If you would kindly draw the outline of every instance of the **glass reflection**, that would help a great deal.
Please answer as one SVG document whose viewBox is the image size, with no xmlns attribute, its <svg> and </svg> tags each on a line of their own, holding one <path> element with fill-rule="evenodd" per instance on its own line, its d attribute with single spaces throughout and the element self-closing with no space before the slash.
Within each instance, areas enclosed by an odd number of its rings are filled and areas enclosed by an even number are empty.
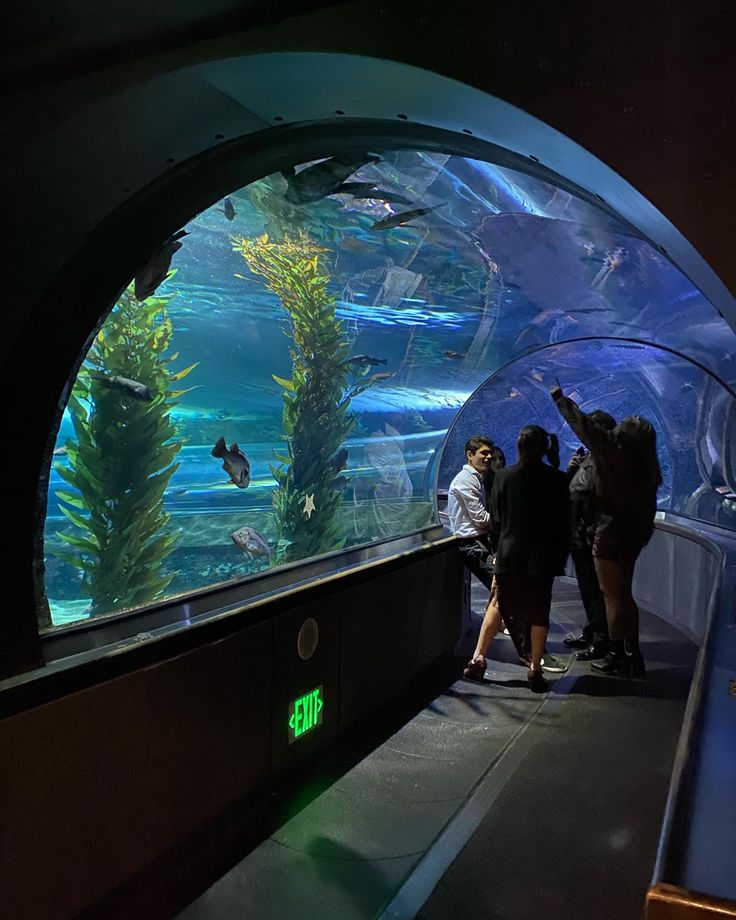
<svg viewBox="0 0 736 920">
<path fill-rule="evenodd" d="M 509 371 L 491 384 L 497 403 L 486 405 L 492 437 L 538 410 L 534 369 L 545 379 L 563 351 L 537 356 L 541 347 L 587 336 L 626 338 L 664 345 L 698 362 L 728 384 L 736 384 L 736 338 L 717 312 L 661 254 L 598 208 L 520 171 L 434 152 L 369 152 L 302 164 L 241 188 L 203 212 L 157 248 L 106 320 L 86 357 L 57 437 L 45 533 L 46 584 L 51 616 L 44 626 L 112 613 L 303 558 L 408 532 L 432 522 L 435 469 L 444 435 L 459 409 L 482 381 L 517 357 L 530 378 Z M 667 478 L 667 501 L 696 515 L 721 519 L 733 484 L 733 406 L 729 395 L 702 372 L 631 345 L 615 350 L 599 341 L 587 348 L 601 381 L 571 375 L 567 381 L 616 410 L 656 415 Z M 686 424 L 699 425 L 695 452 Z"/>
</svg>

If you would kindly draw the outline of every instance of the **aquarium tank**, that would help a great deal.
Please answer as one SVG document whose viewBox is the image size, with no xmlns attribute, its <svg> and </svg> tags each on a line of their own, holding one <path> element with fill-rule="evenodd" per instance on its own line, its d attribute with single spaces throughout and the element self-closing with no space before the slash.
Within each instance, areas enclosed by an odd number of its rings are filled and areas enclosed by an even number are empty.
<svg viewBox="0 0 736 920">
<path fill-rule="evenodd" d="M 463 463 L 462 445 L 470 434 L 488 433 L 513 462 L 516 433 L 532 421 L 560 434 L 565 452 L 578 446 L 554 410 L 547 392 L 556 379 L 587 409 L 601 407 L 617 416 L 642 413 L 656 425 L 664 477 L 659 507 L 736 530 L 736 337 L 716 310 L 658 250 L 600 207 L 525 171 L 449 154 L 401 150 L 326 157 L 263 177 L 197 214 L 138 267 L 100 327 L 73 382 L 53 452 L 44 534 L 45 598 L 38 603 L 43 629 L 134 610 L 151 603 L 339 551 L 408 534 L 437 523 L 435 496 Z"/>
</svg>

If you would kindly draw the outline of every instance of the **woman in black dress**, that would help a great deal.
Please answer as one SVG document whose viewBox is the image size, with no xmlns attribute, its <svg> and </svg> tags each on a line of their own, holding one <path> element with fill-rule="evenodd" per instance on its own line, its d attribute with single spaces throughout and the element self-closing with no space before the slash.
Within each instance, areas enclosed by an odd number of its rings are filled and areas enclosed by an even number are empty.
<svg viewBox="0 0 736 920">
<path fill-rule="evenodd" d="M 490 503 L 493 529 L 498 533 L 498 548 L 495 566 L 499 606 L 502 617 L 507 613 L 529 624 L 531 636 L 531 665 L 527 676 L 532 690 L 542 692 L 548 688 L 540 666 L 548 631 L 553 577 L 563 574 L 569 546 L 569 491 L 567 476 L 559 470 L 559 445 L 556 437 L 535 424 L 522 428 L 517 442 L 518 460 L 516 465 L 497 471 Z M 543 463 L 545 456 L 552 465 Z"/>
<path fill-rule="evenodd" d="M 645 677 L 645 666 L 639 648 L 639 611 L 631 591 L 635 564 L 641 551 L 652 535 L 657 491 L 662 481 L 656 448 L 656 433 L 648 420 L 639 416 L 627 417 L 612 430 L 606 430 L 585 413 L 557 386 L 550 392 L 561 414 L 592 454 L 595 466 L 594 485 L 598 515 L 592 550 L 599 584 L 603 594 L 610 637 L 610 651 L 602 663 L 594 662 L 593 667 L 605 673 L 623 673 L 633 677 Z"/>
</svg>

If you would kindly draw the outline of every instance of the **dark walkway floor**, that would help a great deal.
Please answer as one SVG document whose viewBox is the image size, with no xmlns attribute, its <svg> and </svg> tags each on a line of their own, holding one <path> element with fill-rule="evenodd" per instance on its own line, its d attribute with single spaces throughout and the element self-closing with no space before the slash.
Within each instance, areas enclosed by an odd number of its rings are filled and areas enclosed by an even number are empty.
<svg viewBox="0 0 736 920">
<path fill-rule="evenodd" d="M 557 920 L 638 920 L 651 873 L 673 757 L 696 649 L 659 619 L 642 616 L 643 650 L 650 671 L 644 683 L 590 675 L 587 665 L 575 663 L 546 696 L 531 695 L 509 640 L 498 637 L 484 684 L 460 680 L 362 762 L 300 812 L 184 911 L 181 920 L 323 920 L 359 920 L 420 917 L 424 920 L 529 920 L 553 916 Z M 559 641 L 583 617 L 575 583 L 559 579 L 552 613 L 557 625 L 551 647 L 558 654 L 564 651 Z M 483 607 L 480 593 L 473 607 Z"/>
</svg>

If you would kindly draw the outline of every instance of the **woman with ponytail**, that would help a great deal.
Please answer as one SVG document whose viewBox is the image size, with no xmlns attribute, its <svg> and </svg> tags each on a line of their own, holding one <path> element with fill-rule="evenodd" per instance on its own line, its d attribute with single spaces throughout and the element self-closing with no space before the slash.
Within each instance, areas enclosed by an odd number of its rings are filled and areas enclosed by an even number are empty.
<svg viewBox="0 0 736 920">
<path fill-rule="evenodd" d="M 528 676 L 531 689 L 538 693 L 548 689 L 542 671 L 542 657 L 548 630 L 552 588 L 554 576 L 563 574 L 569 544 L 569 494 L 567 478 L 559 469 L 559 444 L 556 436 L 535 425 L 528 425 L 521 430 L 517 443 L 518 460 L 515 465 L 497 472 L 490 501 L 493 530 L 498 534 L 498 549 L 495 566 L 499 606 L 502 617 L 509 615 L 528 623 L 531 634 L 531 660 Z"/>
<path fill-rule="evenodd" d="M 657 492 L 662 480 L 656 449 L 656 433 L 648 420 L 639 416 L 628 417 L 611 430 L 604 428 L 592 417 L 582 412 L 577 404 L 556 385 L 550 392 L 560 413 L 590 451 L 595 465 L 594 486 L 598 516 L 592 549 L 597 577 L 604 599 L 610 639 L 610 651 L 602 662 L 593 662 L 593 668 L 609 674 L 622 673 L 632 677 L 644 678 L 646 669 L 639 648 L 639 612 L 632 593 L 634 567 L 639 554 L 652 535 Z"/>
</svg>

